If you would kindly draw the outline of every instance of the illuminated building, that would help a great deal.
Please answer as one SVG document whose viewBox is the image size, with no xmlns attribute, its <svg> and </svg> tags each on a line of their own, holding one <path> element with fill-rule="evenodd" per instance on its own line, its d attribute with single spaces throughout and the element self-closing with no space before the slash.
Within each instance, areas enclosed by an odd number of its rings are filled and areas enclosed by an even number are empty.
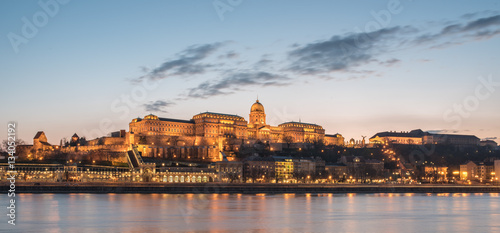
<svg viewBox="0 0 500 233">
<path fill-rule="evenodd" d="M 275 161 L 275 175 L 277 179 L 285 182 L 288 180 L 293 178 L 294 168 L 294 163 L 291 157 L 287 157 L 275 156 L 273 158 Z"/>
<path fill-rule="evenodd" d="M 443 182 L 447 181 L 448 169 L 448 167 L 438 166 L 432 165 L 430 166 L 426 165 L 428 166 L 424 166 L 424 175 L 423 179 L 428 181 L 431 182 Z"/>
<path fill-rule="evenodd" d="M 127 136 L 127 143 L 138 146 L 138 150 L 146 157 L 157 157 L 173 159 L 212 161 L 220 161 L 221 157 L 219 152 L 229 148 L 237 151 L 242 144 L 252 144 L 258 141 L 272 144 L 271 149 L 280 147 L 272 145 L 284 143 L 303 143 L 319 141 L 323 141 L 328 145 L 343 145 L 343 136 L 339 134 L 325 136 L 325 131 L 322 126 L 310 123 L 296 122 L 288 122 L 275 126 L 267 125 L 264 106 L 258 100 L 250 107 L 249 123 L 243 117 L 236 115 L 210 112 L 206 112 L 195 115 L 189 120 L 184 120 L 168 118 L 162 118 L 151 114 L 142 118 L 135 118 L 129 124 L 129 132 Z"/>
<path fill-rule="evenodd" d="M 493 178 L 495 173 L 494 168 L 494 164 L 491 162 L 479 162 L 469 161 L 464 164 L 460 165 L 460 179 L 465 181 L 469 181 L 473 180 L 481 182 L 489 181 Z"/>
<path fill-rule="evenodd" d="M 338 133 L 333 135 L 325 134 L 324 141 L 325 145 L 344 145 L 344 138 L 340 133 L 339 135 Z"/>
<path fill-rule="evenodd" d="M 44 132 L 42 131 L 38 131 L 33 140 L 33 149 L 36 151 L 42 150 L 43 151 L 48 150 L 52 150 L 53 148 L 51 144 L 47 142 L 47 138 Z"/>
<path fill-rule="evenodd" d="M 76 133 L 72 136 L 68 146 L 58 148 L 49 144 L 45 135 L 42 131 L 38 132 L 31 147 L 24 147 L 28 150 L 38 151 L 58 149 L 65 153 L 74 152 L 104 151 L 121 152 L 129 151 L 134 147 L 142 157 L 160 158 L 175 161 L 186 161 L 213 162 L 222 160 L 221 152 L 226 151 L 233 153 L 239 150 L 242 145 L 252 145 L 259 142 L 269 145 L 269 150 L 281 150 L 283 144 L 294 144 L 300 148 L 304 143 L 323 142 L 327 145 L 343 145 L 343 138 L 341 134 L 326 135 L 323 127 L 316 124 L 292 121 L 273 126 L 267 124 L 264 106 L 258 100 L 250 107 L 249 121 L 238 115 L 209 112 L 200 113 L 187 120 L 159 117 L 152 114 L 147 115 L 143 118 L 134 118 L 129 124 L 129 131 L 122 130 L 89 141 L 79 137 Z"/>
<path fill-rule="evenodd" d="M 495 160 L 494 163 L 494 174 L 495 172 L 494 177 L 494 178 L 497 183 L 500 179 L 498 179 L 500 176 L 500 160 Z"/>
</svg>

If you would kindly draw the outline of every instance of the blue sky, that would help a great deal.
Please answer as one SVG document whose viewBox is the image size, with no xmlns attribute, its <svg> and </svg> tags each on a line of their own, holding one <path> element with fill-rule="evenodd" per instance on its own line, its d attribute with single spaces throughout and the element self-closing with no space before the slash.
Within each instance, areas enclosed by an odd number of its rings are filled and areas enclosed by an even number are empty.
<svg viewBox="0 0 500 233">
<path fill-rule="evenodd" d="M 361 139 L 361 135 L 371 136 L 377 132 L 389 130 L 404 131 L 418 128 L 435 131 L 474 134 L 481 138 L 500 138 L 500 84 L 484 87 L 484 82 L 500 83 L 498 64 L 500 53 L 500 1 L 304 1 L 145 1 L 0 1 L 0 58 L 2 83 L 0 91 L 4 101 L 0 129 L 6 132 L 7 121 L 18 121 L 20 137 L 29 143 L 37 130 L 44 130 L 52 144 L 75 133 L 92 138 L 120 129 L 128 129 L 128 122 L 133 118 L 151 113 L 166 117 L 187 119 L 204 110 L 241 115 L 248 119 L 249 110 L 257 95 L 266 108 L 268 123 L 274 125 L 291 120 L 320 124 L 330 133 L 341 133 L 347 138 Z M 31 23 L 36 32 L 26 30 Z"/>
</svg>

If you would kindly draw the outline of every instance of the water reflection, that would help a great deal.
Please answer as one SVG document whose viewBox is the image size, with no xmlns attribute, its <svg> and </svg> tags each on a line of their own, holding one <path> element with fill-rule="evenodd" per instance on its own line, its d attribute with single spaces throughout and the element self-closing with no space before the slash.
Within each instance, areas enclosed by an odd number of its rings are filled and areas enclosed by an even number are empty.
<svg viewBox="0 0 500 233">
<path fill-rule="evenodd" d="M 425 232 L 500 232 L 500 199 L 498 194 L 359 194 L 350 193 L 346 194 L 282 194 L 278 195 L 260 194 L 255 195 L 231 194 L 19 194 L 17 199 L 18 205 L 18 224 L 14 229 L 20 232 L 39 232 L 42 228 L 49 232 L 80 232 L 84 229 L 88 232 L 230 232 L 238 231 L 257 232 Z M 11 228 L 3 223 L 0 227 L 1 232 Z M 0 202 L 5 203 L 9 200 L 5 196 L 0 196 Z"/>
</svg>

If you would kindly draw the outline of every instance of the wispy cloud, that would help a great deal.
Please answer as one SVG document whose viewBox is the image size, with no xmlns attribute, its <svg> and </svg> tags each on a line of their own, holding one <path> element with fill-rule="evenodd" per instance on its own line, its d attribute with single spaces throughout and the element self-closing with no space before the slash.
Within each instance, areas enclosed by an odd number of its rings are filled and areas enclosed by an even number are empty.
<svg viewBox="0 0 500 233">
<path fill-rule="evenodd" d="M 230 94 L 243 89 L 249 86 L 257 86 L 261 87 L 272 86 L 281 86 L 288 85 L 289 78 L 284 76 L 270 73 L 266 72 L 255 72 L 249 71 L 247 72 L 242 72 L 232 73 L 219 80 L 209 81 L 204 82 L 195 87 L 188 90 L 187 98 L 206 98 L 219 95 L 225 95 Z"/>
<path fill-rule="evenodd" d="M 373 62 L 387 66 L 400 62 L 396 57 L 390 60 L 384 61 L 383 57 L 390 55 L 395 51 L 421 47 L 433 49 L 439 49 L 462 44 L 473 41 L 489 39 L 500 34 L 500 15 L 496 15 L 475 19 L 470 18 L 480 14 L 471 14 L 464 18 L 469 18 L 465 22 L 457 23 L 440 23 L 437 29 L 418 29 L 414 26 L 397 26 L 366 33 L 362 32 L 352 33 L 344 35 L 336 35 L 327 40 L 322 40 L 303 45 L 294 45 L 293 49 L 289 51 L 288 56 L 290 63 L 288 70 L 298 74 L 307 75 L 322 75 L 337 72 L 345 72 L 354 73 L 357 68 Z M 429 31 L 438 31 L 433 33 Z"/>
<path fill-rule="evenodd" d="M 401 62 L 401 60 L 394 58 L 392 59 L 391 59 L 384 61 L 378 63 L 381 65 L 388 66 L 392 66 L 400 62 Z"/>
<path fill-rule="evenodd" d="M 459 45 L 467 42 L 488 39 L 500 34 L 500 15 L 495 15 L 493 16 L 470 20 L 464 23 L 457 23 L 446 25 L 437 33 L 428 33 L 418 37 L 413 41 L 419 44 L 429 44 L 431 49 L 440 49 L 455 45 Z"/>
<path fill-rule="evenodd" d="M 416 30 L 410 27 L 401 27 L 398 26 L 390 28 L 386 28 L 367 33 L 354 33 L 342 36 L 335 35 L 328 40 L 314 42 L 303 46 L 298 47 L 289 52 L 289 57 L 292 62 L 289 67 L 289 70 L 302 74 L 312 75 L 322 73 L 327 73 L 337 71 L 344 71 L 375 61 L 375 57 L 380 54 L 386 53 L 395 44 L 391 43 L 401 35 Z"/>
<path fill-rule="evenodd" d="M 223 59 L 224 58 L 229 59 L 233 59 L 238 57 L 240 55 L 234 51 L 230 51 L 228 52 L 227 52 L 224 54 L 218 56 L 219 59 Z"/>
<path fill-rule="evenodd" d="M 166 108 L 176 104 L 173 103 L 173 102 L 161 100 L 155 100 L 157 101 L 152 101 L 143 105 L 143 106 L 147 112 L 161 112 L 165 113 L 167 112 Z"/>
<path fill-rule="evenodd" d="M 264 58 L 262 58 L 262 59 L 255 63 L 254 66 L 257 69 L 268 66 L 269 65 L 273 62 L 272 60 Z"/>
<path fill-rule="evenodd" d="M 175 58 L 168 60 L 157 67 L 150 70 L 147 70 L 147 74 L 140 77 L 134 81 L 140 81 L 147 78 L 154 80 L 162 79 L 166 78 L 170 76 L 177 76 L 199 74 L 204 73 L 208 68 L 214 66 L 211 64 L 203 63 L 202 61 L 214 52 L 225 44 L 224 42 L 217 42 L 217 43 L 198 45 L 194 45 L 187 48 L 178 54 L 177 54 Z M 234 56 L 237 54 L 233 53 L 227 56 Z"/>
</svg>

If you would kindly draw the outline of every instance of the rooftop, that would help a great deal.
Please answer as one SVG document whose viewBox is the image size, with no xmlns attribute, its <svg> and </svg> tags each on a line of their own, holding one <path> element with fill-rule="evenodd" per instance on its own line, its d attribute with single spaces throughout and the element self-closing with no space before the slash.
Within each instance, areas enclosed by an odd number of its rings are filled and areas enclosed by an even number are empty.
<svg viewBox="0 0 500 233">
<path fill-rule="evenodd" d="M 210 112 L 206 111 L 208 112 L 203 112 L 199 114 L 196 115 L 207 114 L 211 114 L 225 116 L 237 117 L 241 117 L 242 119 L 242 117 L 238 115 L 228 114 L 220 113 Z"/>
<path fill-rule="evenodd" d="M 312 126 L 322 127 L 316 124 L 310 123 L 299 122 L 291 121 L 290 122 L 286 122 L 279 124 L 279 126 L 287 124 L 298 124 Z"/>
<path fill-rule="evenodd" d="M 189 123 L 193 124 L 195 122 L 192 120 L 184 120 L 180 119 L 166 118 L 159 118 L 159 120 L 164 121 L 174 122 L 185 123 Z"/>
<path fill-rule="evenodd" d="M 34 138 L 35 139 L 41 138 L 40 137 L 41 135 L 45 133 L 42 131 L 38 131 Z"/>
<path fill-rule="evenodd" d="M 371 138 L 380 137 L 412 137 L 419 138 L 430 134 L 427 132 L 425 132 L 420 129 L 415 129 L 417 130 L 407 131 L 403 131 L 399 132 L 393 131 L 380 132 L 371 137 Z"/>
</svg>

